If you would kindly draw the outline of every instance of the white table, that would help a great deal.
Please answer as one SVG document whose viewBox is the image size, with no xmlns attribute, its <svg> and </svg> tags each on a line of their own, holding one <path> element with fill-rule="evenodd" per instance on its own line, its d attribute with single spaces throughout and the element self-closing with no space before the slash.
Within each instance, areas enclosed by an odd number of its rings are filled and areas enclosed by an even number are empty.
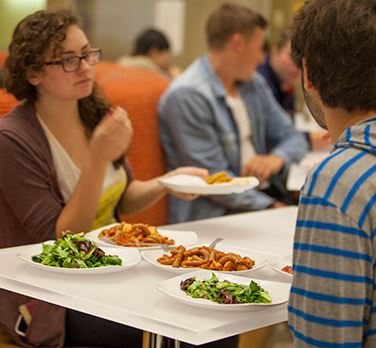
<svg viewBox="0 0 376 348">
<path fill-rule="evenodd" d="M 158 334 L 194 344 L 202 344 L 237 334 L 282 322 L 287 320 L 287 304 L 261 308 L 251 312 L 221 312 L 192 307 L 176 302 L 154 289 L 157 283 L 174 276 L 174 274 L 153 267 L 144 261 L 128 271 L 97 276 L 77 276 L 43 271 L 26 264 L 16 257 L 14 248 L 0 249 L 0 287 L 49 302 Z M 297 207 L 285 208 L 251 213 L 247 213 L 189 223 L 167 226 L 166 228 L 174 230 L 192 230 L 198 233 L 200 242 L 210 242 L 216 237 L 223 237 L 227 243 L 268 253 L 271 258 L 291 254 Z M 266 279 L 287 282 L 287 278 L 267 267 L 251 273 L 252 278 Z"/>
</svg>

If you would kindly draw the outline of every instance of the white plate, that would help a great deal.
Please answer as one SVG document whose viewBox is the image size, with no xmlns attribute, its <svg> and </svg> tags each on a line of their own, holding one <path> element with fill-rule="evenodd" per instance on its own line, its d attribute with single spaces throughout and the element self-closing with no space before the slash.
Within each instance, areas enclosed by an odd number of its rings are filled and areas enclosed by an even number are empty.
<svg viewBox="0 0 376 348">
<path fill-rule="evenodd" d="M 22 260 L 30 265 L 40 269 L 60 273 L 81 275 L 86 274 L 99 274 L 117 272 L 126 270 L 138 264 L 141 260 L 141 255 L 137 249 L 125 248 L 123 250 L 118 248 L 100 248 L 108 255 L 117 255 L 121 258 L 122 262 L 122 266 L 107 266 L 92 268 L 68 268 L 54 267 L 46 265 L 32 261 L 31 256 L 39 254 L 42 252 L 42 244 L 34 244 L 36 245 L 26 246 L 24 250 L 16 255 Z M 48 241 L 47 244 L 53 244 L 53 241 Z"/>
<path fill-rule="evenodd" d="M 290 289 L 290 284 L 278 282 L 253 279 L 265 290 L 267 290 L 272 300 L 272 303 L 260 303 L 238 304 L 221 304 L 210 301 L 211 300 L 192 298 L 180 289 L 180 282 L 188 278 L 193 277 L 202 280 L 211 278 L 212 273 L 216 274 L 219 280 L 226 280 L 240 284 L 248 285 L 252 279 L 233 275 L 203 270 L 187 273 L 162 282 L 157 285 L 158 290 L 178 301 L 195 307 L 226 311 L 247 311 L 257 309 L 261 307 L 276 305 L 284 303 L 288 301 Z"/>
<path fill-rule="evenodd" d="M 282 271 L 282 268 L 288 265 L 291 266 L 292 266 L 292 258 L 288 256 L 283 256 L 283 257 L 276 259 L 271 262 L 270 267 L 275 271 L 281 274 L 290 279 L 294 278 L 293 277 L 293 275 L 284 271 Z"/>
<path fill-rule="evenodd" d="M 177 175 L 158 180 L 159 182 L 168 188 L 174 191 L 184 193 L 194 194 L 215 195 L 219 195 L 236 193 L 240 193 L 258 186 L 260 181 L 254 177 L 250 177 L 238 178 L 248 183 L 238 182 L 231 182 L 218 184 L 214 184 L 208 185 L 201 177 L 190 175 Z"/>
<path fill-rule="evenodd" d="M 197 240 L 197 234 L 192 231 L 188 231 L 168 230 L 157 228 L 158 231 L 161 235 L 175 240 L 175 245 L 177 246 L 182 245 L 186 246 L 195 243 Z M 121 248 L 122 249 L 127 247 L 116 244 L 110 240 L 103 240 L 98 237 L 99 233 L 103 230 L 119 224 L 110 224 L 112 225 L 105 226 L 85 234 L 85 237 L 95 242 L 99 245 L 117 248 Z M 160 249 L 160 246 L 156 245 L 157 246 L 137 247 L 128 247 L 134 249 L 147 250 Z"/>
<path fill-rule="evenodd" d="M 260 253 L 251 250 L 239 248 L 228 245 L 224 243 L 219 243 L 216 247 L 217 250 L 227 252 L 231 252 L 236 253 L 243 257 L 247 256 L 255 261 L 255 265 L 252 269 L 241 271 L 211 271 L 213 272 L 233 274 L 240 275 L 244 275 L 259 269 L 267 265 L 269 261 L 266 256 Z M 167 265 L 162 265 L 156 260 L 164 254 L 168 254 L 169 253 L 160 249 L 158 250 L 146 251 L 142 251 L 141 254 L 144 259 L 151 264 L 156 267 L 170 272 L 181 274 L 194 271 L 199 268 L 185 268 L 181 267 L 177 268 Z M 203 246 L 202 244 L 198 245 L 188 247 L 190 248 Z"/>
</svg>

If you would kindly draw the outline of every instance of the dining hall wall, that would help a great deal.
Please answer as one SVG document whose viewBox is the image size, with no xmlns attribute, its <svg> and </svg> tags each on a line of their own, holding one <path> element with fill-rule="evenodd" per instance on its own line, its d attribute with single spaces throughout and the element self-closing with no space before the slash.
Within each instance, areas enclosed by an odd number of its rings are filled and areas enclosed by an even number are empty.
<svg viewBox="0 0 376 348">
<path fill-rule="evenodd" d="M 0 51 L 7 50 L 12 34 L 14 28 L 17 23 L 23 18 L 27 15 L 33 12 L 47 7 L 46 0 L 36 0 L 32 1 L 28 0 L 0 0 Z"/>
<path fill-rule="evenodd" d="M 174 36 L 176 30 L 181 29 L 182 34 L 181 41 L 182 51 L 173 55 L 173 63 L 184 68 L 195 58 L 205 52 L 206 48 L 205 37 L 205 22 L 212 11 L 226 0 L 105 0 L 71 0 L 72 5 L 83 19 L 85 30 L 92 42 L 97 46 L 102 48 L 104 59 L 115 59 L 123 54 L 130 54 L 133 40 L 137 34 L 147 27 L 152 26 L 159 22 L 158 15 L 158 8 L 170 12 L 165 14 L 166 21 L 162 23 L 162 28 L 168 36 Z M 273 0 L 227 0 L 229 2 L 238 3 L 248 6 L 261 13 L 269 20 L 271 7 Z M 180 22 L 176 23 L 173 10 L 177 8 L 174 4 L 181 4 L 180 9 L 183 9 L 183 15 Z M 174 30 L 170 35 L 168 30 Z M 176 24 L 183 27 L 177 28 Z"/>
<path fill-rule="evenodd" d="M 39 10 L 48 9 L 65 8 L 72 7 L 72 4 L 70 0 L 0 0 L 0 51 L 6 51 L 8 47 L 11 40 L 12 34 L 15 27 L 19 21 L 28 15 L 33 13 Z"/>
<path fill-rule="evenodd" d="M 227 0 L 0 0 L 0 50 L 6 50 L 8 46 L 13 29 L 20 19 L 38 9 L 46 8 L 72 7 L 82 19 L 85 31 L 94 45 L 102 48 L 104 59 L 115 59 L 124 53 L 130 53 L 133 40 L 138 33 L 145 28 L 154 25 L 158 20 L 157 10 L 162 4 L 164 11 L 173 5 L 180 4 L 183 10 L 181 20 L 177 22 L 172 9 L 162 25 L 163 29 L 172 30 L 172 35 L 176 34 L 176 25 L 181 25 L 180 45 L 182 49 L 177 53 L 174 49 L 173 63 L 183 68 L 190 64 L 192 60 L 206 51 L 205 34 L 205 24 L 208 17 L 214 9 Z M 270 21 L 270 28 L 268 32 L 273 41 L 282 27 L 290 22 L 293 10 L 302 4 L 303 0 L 228 0 L 226 1 L 246 5 L 263 14 Z"/>
<path fill-rule="evenodd" d="M 221 0 L 186 0 L 186 9 L 184 34 L 184 53 L 173 57 L 173 63 L 178 66 L 185 67 L 191 63 L 195 58 L 206 52 L 205 24 L 211 13 L 221 4 L 227 2 L 242 4 L 249 7 L 262 14 L 269 20 L 271 8 L 272 0 L 235 0 L 231 1 Z"/>
</svg>

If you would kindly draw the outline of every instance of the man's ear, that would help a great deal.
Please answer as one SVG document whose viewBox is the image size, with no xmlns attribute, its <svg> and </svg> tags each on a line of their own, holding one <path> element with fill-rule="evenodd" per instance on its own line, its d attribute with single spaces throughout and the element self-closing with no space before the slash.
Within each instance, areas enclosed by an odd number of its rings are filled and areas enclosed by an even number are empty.
<svg viewBox="0 0 376 348">
<path fill-rule="evenodd" d="M 241 50 L 244 46 L 245 42 L 245 38 L 243 34 L 239 33 L 235 33 L 230 37 L 229 42 L 230 46 L 235 50 L 237 51 Z"/>
<path fill-rule="evenodd" d="M 37 72 L 32 70 L 28 70 L 26 76 L 27 80 L 30 84 L 34 86 L 38 86 L 40 82 L 40 76 L 39 72 Z"/>
<path fill-rule="evenodd" d="M 313 85 L 309 78 L 308 67 L 305 58 L 303 58 L 303 74 L 304 80 L 303 78 L 304 84 L 305 85 L 303 87 L 307 90 L 309 90 L 313 88 Z"/>
</svg>

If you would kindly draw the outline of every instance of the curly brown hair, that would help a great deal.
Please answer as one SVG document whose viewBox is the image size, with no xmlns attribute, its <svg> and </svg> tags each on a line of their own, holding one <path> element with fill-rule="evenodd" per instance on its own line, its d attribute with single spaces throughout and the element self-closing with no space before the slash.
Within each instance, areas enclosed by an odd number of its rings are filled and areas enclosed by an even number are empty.
<svg viewBox="0 0 376 348">
<path fill-rule="evenodd" d="M 62 51 L 61 43 L 65 40 L 67 29 L 73 25 L 79 25 L 79 19 L 67 10 L 42 10 L 28 16 L 21 21 L 14 30 L 12 40 L 9 46 L 9 54 L 5 62 L 4 79 L 5 89 L 19 100 L 25 99 L 34 104 L 38 97 L 38 93 L 36 87 L 29 83 L 27 77 L 28 71 L 40 71 L 44 65 L 44 55 L 52 43 L 53 47 L 52 50 L 54 58 L 59 57 Z M 80 117 L 89 137 L 94 129 L 104 116 L 113 106 L 98 93 L 96 85 L 95 84 L 92 93 L 87 97 L 83 98 L 78 101 Z M 124 161 L 120 159 L 114 162 L 116 168 Z"/>
<path fill-rule="evenodd" d="M 376 2 L 372 0 L 311 0 L 306 2 L 302 9 L 297 13 L 292 27 L 291 44 L 292 56 L 296 65 L 303 70 L 303 59 L 306 64 L 310 81 L 318 91 L 324 104 L 332 108 L 339 107 L 351 112 L 355 110 L 370 111 L 376 109 Z"/>
<path fill-rule="evenodd" d="M 26 74 L 30 71 L 41 71 L 44 65 L 45 54 L 52 43 L 54 46 L 53 51 L 54 57 L 58 56 L 60 48 L 60 44 L 65 40 L 67 28 L 72 25 L 78 25 L 78 19 L 68 11 L 46 11 L 42 10 L 28 16 L 23 19 L 16 27 L 13 33 L 12 40 L 9 46 L 9 54 L 5 63 L 5 86 L 8 92 L 12 93 L 18 100 L 26 99 L 34 103 L 38 96 L 36 87 L 28 82 Z"/>
</svg>

